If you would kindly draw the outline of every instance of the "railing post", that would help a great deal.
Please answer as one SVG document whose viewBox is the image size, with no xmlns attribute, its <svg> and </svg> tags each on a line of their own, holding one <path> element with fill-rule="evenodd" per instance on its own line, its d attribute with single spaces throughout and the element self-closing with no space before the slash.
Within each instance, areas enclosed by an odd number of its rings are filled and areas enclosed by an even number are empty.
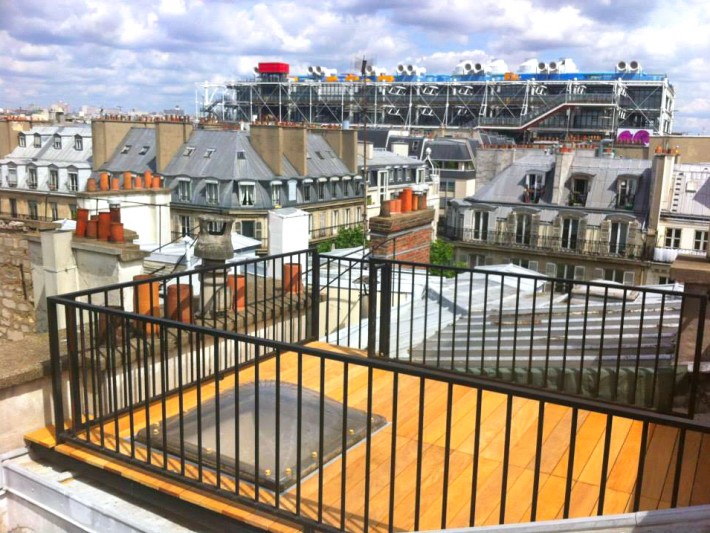
<svg viewBox="0 0 710 533">
<path fill-rule="evenodd" d="M 380 306 L 379 335 L 379 357 L 389 357 L 390 353 L 390 330 L 392 299 L 392 263 L 386 263 L 381 266 L 381 283 Z"/>
<path fill-rule="evenodd" d="M 72 431 L 77 432 L 81 425 L 81 398 L 79 388 L 79 372 L 78 349 L 77 332 L 76 309 L 65 305 L 67 350 L 69 367 L 69 397 L 71 404 L 72 422 Z M 107 316 L 107 320 L 110 320 L 110 316 Z"/>
<path fill-rule="evenodd" d="M 695 343 L 695 350 L 689 395 L 688 415 L 690 419 L 694 419 L 697 397 L 698 382 L 700 378 L 700 366 L 703 353 L 704 339 L 704 326 L 706 319 L 708 297 L 702 294 L 699 299 L 698 324 Z"/>
<path fill-rule="evenodd" d="M 376 349 L 377 317 L 377 297 L 378 299 L 377 265 L 374 257 L 371 256 L 368 261 L 368 328 L 367 349 L 368 357 L 373 358 L 377 356 Z"/>
<path fill-rule="evenodd" d="M 51 298 L 47 298 L 47 308 L 48 328 L 50 351 L 50 362 L 52 374 L 52 395 L 54 416 L 55 432 L 55 438 L 57 443 L 62 442 L 62 435 L 64 431 L 64 410 L 62 388 L 62 374 L 58 326 L 57 313 L 57 303 Z"/>
<path fill-rule="evenodd" d="M 317 340 L 319 337 L 320 300 L 320 255 L 316 247 L 310 249 L 311 255 L 311 312 L 310 317 L 311 321 L 310 330 L 310 336 L 312 340 Z"/>
</svg>

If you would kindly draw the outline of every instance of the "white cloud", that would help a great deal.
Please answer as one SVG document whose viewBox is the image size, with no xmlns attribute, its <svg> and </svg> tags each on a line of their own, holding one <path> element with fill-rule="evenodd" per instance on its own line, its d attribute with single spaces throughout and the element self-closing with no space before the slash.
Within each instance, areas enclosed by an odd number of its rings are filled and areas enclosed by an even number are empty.
<svg viewBox="0 0 710 533">
<path fill-rule="evenodd" d="M 379 65 L 391 68 L 401 61 L 416 62 L 432 72 L 448 73 L 461 59 L 483 60 L 501 56 L 513 68 L 529 56 L 547 60 L 571 56 L 583 70 L 611 70 L 618 59 L 639 59 L 648 71 L 667 73 L 677 92 L 677 129 L 700 131 L 707 128 L 710 88 L 706 81 L 710 43 L 705 29 L 710 25 L 710 11 L 705 0 L 679 0 L 670 3 L 657 0 L 627 0 L 623 2 L 572 0 L 480 0 L 473 5 L 469 0 L 329 0 L 230 1 L 204 0 L 116 1 L 99 0 L 4 0 L 0 22 L 0 78 L 3 83 L 0 93 L 0 106 L 9 107 L 35 103 L 47 105 L 62 98 L 77 108 L 83 104 L 161 109 L 179 104 L 192 110 L 195 83 L 251 76 L 253 67 L 259 60 L 281 60 L 291 63 L 293 71 L 304 71 L 308 64 L 319 64 L 343 70 L 352 70 L 355 57 L 373 57 Z"/>
</svg>

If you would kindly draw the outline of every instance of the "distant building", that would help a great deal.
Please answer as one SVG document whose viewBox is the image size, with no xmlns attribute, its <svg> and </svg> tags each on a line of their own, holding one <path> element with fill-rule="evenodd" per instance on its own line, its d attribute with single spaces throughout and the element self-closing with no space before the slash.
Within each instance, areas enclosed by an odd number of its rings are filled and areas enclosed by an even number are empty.
<svg viewBox="0 0 710 533">
<path fill-rule="evenodd" d="M 471 266 L 509 262 L 555 277 L 583 280 L 602 279 L 632 284 L 644 282 L 646 266 L 645 236 L 651 204 L 652 176 L 651 161 L 595 157 L 593 152 L 562 149 L 558 154 L 550 154 L 539 151 L 516 160 L 473 196 L 449 202 L 445 234 L 455 241 L 457 259 Z"/>
<path fill-rule="evenodd" d="M 7 156 L 0 160 L 0 213 L 5 216 L 15 218 L 54 220 L 65 218 L 74 218 L 76 206 L 76 193 L 84 189 L 91 172 L 92 142 L 91 132 L 88 126 L 73 125 L 71 126 L 41 126 L 17 133 L 17 145 Z"/>
</svg>

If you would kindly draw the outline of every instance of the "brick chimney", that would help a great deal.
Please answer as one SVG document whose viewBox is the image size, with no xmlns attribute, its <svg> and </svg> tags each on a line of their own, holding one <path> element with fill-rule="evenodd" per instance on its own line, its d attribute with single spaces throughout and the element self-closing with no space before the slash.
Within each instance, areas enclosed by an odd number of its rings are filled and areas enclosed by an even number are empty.
<svg viewBox="0 0 710 533">
<path fill-rule="evenodd" d="M 435 210 L 427 208 L 401 213 L 390 213 L 390 201 L 385 201 L 380 215 L 369 219 L 369 226 L 371 237 L 371 248 L 373 257 L 425 263 L 430 263 L 430 247 L 432 240 L 432 222 L 435 216 Z"/>
<path fill-rule="evenodd" d="M 307 176 L 307 137 L 308 131 L 302 127 L 287 127 L 267 125 L 251 125 L 250 130 L 250 141 L 252 146 L 275 175 L 283 175 L 283 156 L 289 161 L 300 175 Z"/>
<path fill-rule="evenodd" d="M 152 122 L 114 119 L 105 118 L 93 120 L 91 124 L 92 134 L 92 170 L 99 170 L 113 154 L 132 127 L 154 128 L 155 124 Z"/>
</svg>

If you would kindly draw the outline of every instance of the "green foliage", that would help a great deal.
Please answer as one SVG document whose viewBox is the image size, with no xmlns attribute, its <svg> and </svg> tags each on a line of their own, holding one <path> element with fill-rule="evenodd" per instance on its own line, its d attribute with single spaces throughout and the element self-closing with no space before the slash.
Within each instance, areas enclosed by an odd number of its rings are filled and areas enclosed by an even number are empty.
<svg viewBox="0 0 710 533">
<path fill-rule="evenodd" d="M 325 253 L 330 252 L 334 244 L 336 249 L 347 248 L 352 248 L 363 245 L 364 237 L 363 227 L 359 226 L 355 226 L 350 228 L 341 228 L 335 238 L 320 243 L 317 247 L 319 253 Z"/>
<path fill-rule="evenodd" d="M 454 251 L 453 244 L 438 239 L 432 242 L 430 250 L 430 264 L 446 267 L 451 267 L 452 266 L 459 267 L 466 266 L 459 263 L 454 262 Z M 430 273 L 435 276 L 442 276 L 448 278 L 454 277 L 457 273 L 453 270 L 447 269 L 431 268 Z"/>
</svg>

